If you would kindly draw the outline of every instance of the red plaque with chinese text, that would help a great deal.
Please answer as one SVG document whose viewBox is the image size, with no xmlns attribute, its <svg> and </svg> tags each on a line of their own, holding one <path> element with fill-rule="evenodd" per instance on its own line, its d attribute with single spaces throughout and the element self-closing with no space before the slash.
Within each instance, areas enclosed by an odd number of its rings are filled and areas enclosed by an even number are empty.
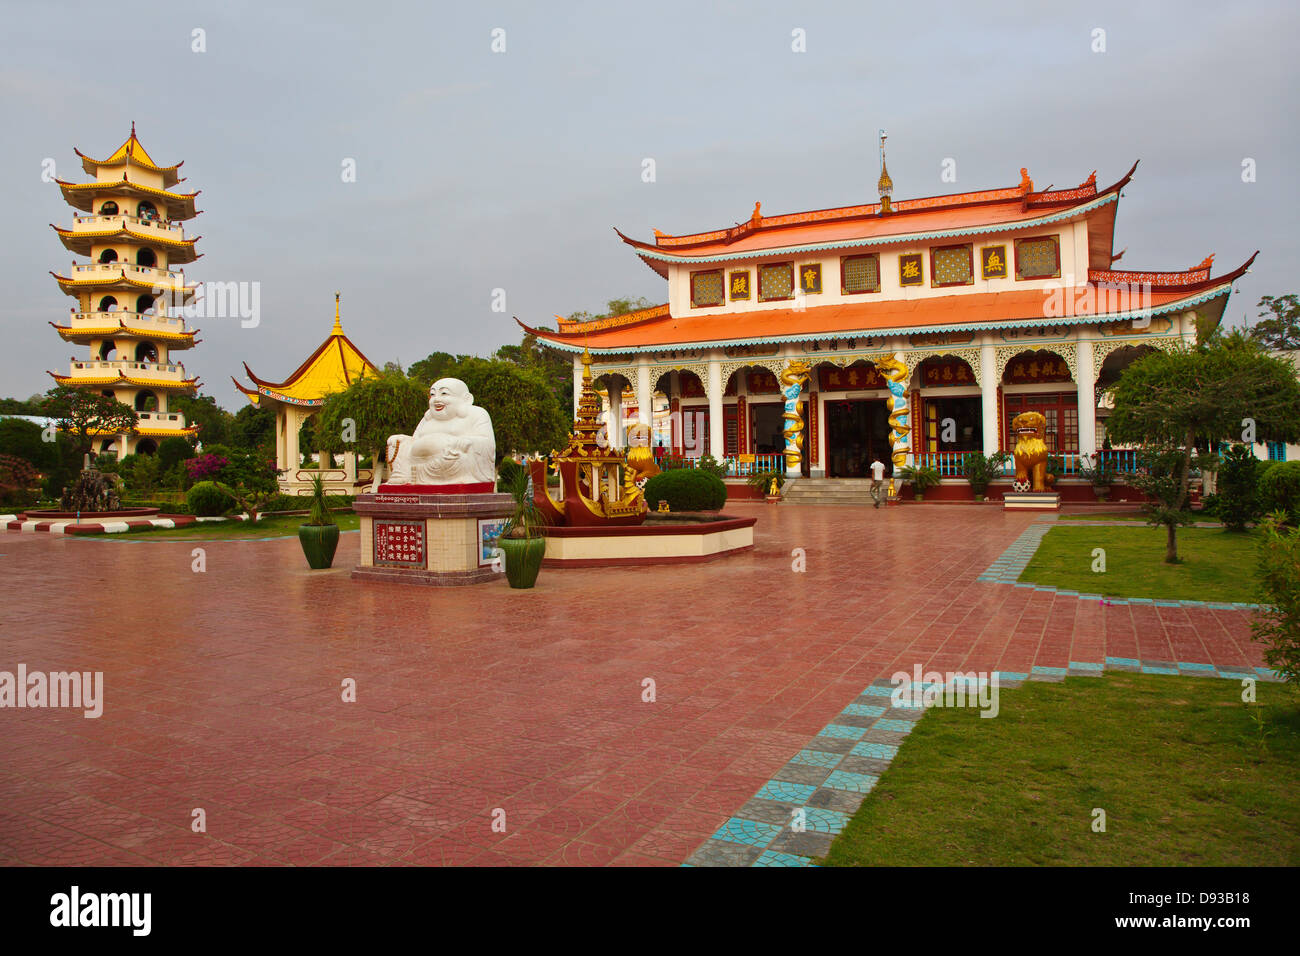
<svg viewBox="0 0 1300 956">
<path fill-rule="evenodd" d="M 426 563 L 425 522 L 421 520 L 397 520 L 375 519 L 373 523 L 373 563 L 378 566 L 415 567 L 424 568 Z"/>
</svg>

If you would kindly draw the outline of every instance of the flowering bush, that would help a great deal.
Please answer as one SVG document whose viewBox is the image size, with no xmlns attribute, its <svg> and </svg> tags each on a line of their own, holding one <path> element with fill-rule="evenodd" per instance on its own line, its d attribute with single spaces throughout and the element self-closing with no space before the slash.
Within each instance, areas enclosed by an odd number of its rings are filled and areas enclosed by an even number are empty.
<svg viewBox="0 0 1300 956">
<path fill-rule="evenodd" d="M 230 464 L 229 459 L 219 454 L 209 453 L 185 460 L 185 466 L 190 480 L 195 482 L 212 480 L 221 475 L 224 469 Z"/>
</svg>

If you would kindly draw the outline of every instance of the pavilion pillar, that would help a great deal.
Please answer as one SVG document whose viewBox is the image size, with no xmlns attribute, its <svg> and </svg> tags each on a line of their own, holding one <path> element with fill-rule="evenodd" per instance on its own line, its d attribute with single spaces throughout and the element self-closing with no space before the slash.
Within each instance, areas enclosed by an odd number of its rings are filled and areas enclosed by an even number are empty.
<svg viewBox="0 0 1300 956">
<path fill-rule="evenodd" d="M 278 408 L 276 415 L 276 469 L 282 471 L 288 467 L 287 461 L 286 428 L 288 413 L 286 409 Z"/>
<path fill-rule="evenodd" d="M 653 417 L 652 394 L 649 364 L 643 360 L 637 369 L 637 381 L 636 385 L 638 412 L 638 419 L 641 424 L 653 427 Z"/>
<path fill-rule="evenodd" d="M 999 451 L 1001 430 L 999 425 L 997 396 L 998 380 L 996 365 L 995 348 L 992 344 L 983 344 L 980 349 L 981 394 L 982 414 L 983 450 L 986 457 Z"/>
<path fill-rule="evenodd" d="M 723 419 L 723 398 L 724 384 L 721 379 L 721 363 L 717 359 L 708 361 L 708 376 L 707 389 L 709 413 L 709 452 L 719 463 L 725 458 L 725 429 Z"/>
<path fill-rule="evenodd" d="M 576 421 L 583 386 L 582 383 L 583 376 L 582 367 L 580 356 L 575 356 L 574 361 L 574 376 L 573 407 L 572 411 L 573 417 Z"/>
<path fill-rule="evenodd" d="M 287 477 L 288 481 L 295 481 L 297 471 L 300 466 L 299 435 L 300 422 L 295 411 L 286 408 L 285 414 L 286 422 L 286 455 L 288 468 Z"/>
<path fill-rule="evenodd" d="M 1076 345 L 1077 351 L 1077 367 L 1078 439 L 1080 455 L 1090 455 L 1096 452 L 1096 403 L 1093 358 L 1093 345 L 1091 341 L 1079 340 Z"/>
</svg>

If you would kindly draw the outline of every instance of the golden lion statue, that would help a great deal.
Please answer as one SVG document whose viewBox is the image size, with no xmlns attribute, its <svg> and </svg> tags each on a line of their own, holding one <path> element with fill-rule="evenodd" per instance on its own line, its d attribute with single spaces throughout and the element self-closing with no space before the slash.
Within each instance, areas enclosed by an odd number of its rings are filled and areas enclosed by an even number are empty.
<svg viewBox="0 0 1300 956">
<path fill-rule="evenodd" d="M 1012 420 L 1011 429 L 1015 441 L 1013 451 L 1015 470 L 1015 480 L 1012 487 L 1017 491 L 1045 492 L 1055 480 L 1055 476 L 1047 473 L 1046 419 L 1041 413 L 1032 411 L 1019 414 Z"/>
</svg>

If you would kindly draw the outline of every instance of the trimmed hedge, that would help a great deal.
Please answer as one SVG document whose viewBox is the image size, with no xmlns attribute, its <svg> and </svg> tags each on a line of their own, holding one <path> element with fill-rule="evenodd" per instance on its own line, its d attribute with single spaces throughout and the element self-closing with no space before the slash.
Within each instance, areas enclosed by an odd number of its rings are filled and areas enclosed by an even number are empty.
<svg viewBox="0 0 1300 956">
<path fill-rule="evenodd" d="M 233 499 L 225 492 L 221 490 L 211 481 L 197 482 L 186 494 L 186 503 L 189 513 L 196 516 L 220 516 L 226 513 L 234 504 Z"/>
<path fill-rule="evenodd" d="M 724 506 L 727 498 L 726 486 L 722 479 L 706 471 L 695 469 L 672 469 L 651 477 L 646 483 L 644 496 L 651 510 L 657 510 L 659 501 L 666 500 L 671 511 L 718 511 Z"/>
<path fill-rule="evenodd" d="M 1289 523 L 1296 524 L 1300 517 L 1300 461 L 1292 462 L 1273 462 L 1258 480 L 1258 492 L 1261 509 L 1266 514 L 1275 511 L 1281 511 L 1287 513 Z"/>
</svg>

